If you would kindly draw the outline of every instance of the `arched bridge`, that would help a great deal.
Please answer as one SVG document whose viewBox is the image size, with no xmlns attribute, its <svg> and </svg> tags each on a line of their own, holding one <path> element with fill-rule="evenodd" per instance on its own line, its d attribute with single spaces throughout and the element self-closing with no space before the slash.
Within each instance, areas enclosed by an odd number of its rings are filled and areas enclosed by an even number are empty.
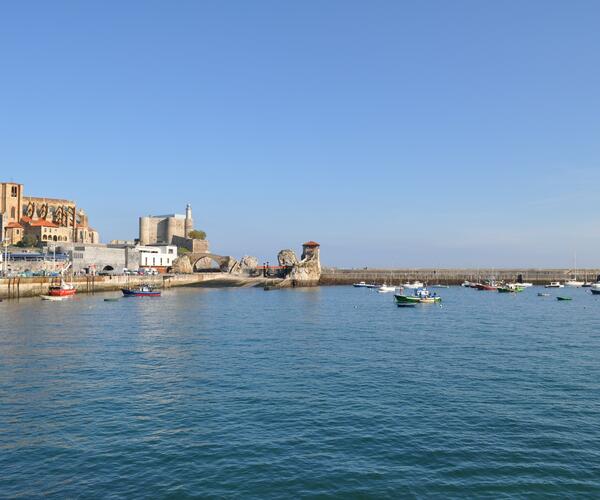
<svg viewBox="0 0 600 500">
<path fill-rule="evenodd" d="M 210 253 L 189 253 L 185 255 L 187 255 L 189 259 L 192 266 L 193 270 L 196 270 L 197 265 L 200 261 L 204 259 L 209 259 L 217 264 L 221 272 L 229 273 L 237 262 L 237 260 L 230 256 L 223 256 Z"/>
</svg>

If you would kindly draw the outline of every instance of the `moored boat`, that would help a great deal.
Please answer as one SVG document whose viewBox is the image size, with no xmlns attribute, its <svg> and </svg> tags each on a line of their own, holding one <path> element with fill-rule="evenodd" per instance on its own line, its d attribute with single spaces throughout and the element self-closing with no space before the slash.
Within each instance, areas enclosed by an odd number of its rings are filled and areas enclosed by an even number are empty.
<svg viewBox="0 0 600 500">
<path fill-rule="evenodd" d="M 545 285 L 545 288 L 564 288 L 564 285 L 559 282 L 552 282 L 549 284 Z"/>
<path fill-rule="evenodd" d="M 400 307 L 413 306 L 417 305 L 420 301 L 418 297 L 405 295 L 396 294 L 394 295 L 396 303 Z"/>
<path fill-rule="evenodd" d="M 397 291 L 397 287 L 391 285 L 383 284 L 382 286 L 378 288 L 378 293 L 386 293 L 395 292 Z"/>
<path fill-rule="evenodd" d="M 567 280 L 564 285 L 567 287 L 573 287 L 578 288 L 582 287 L 585 283 L 583 281 L 573 280 Z"/>
<path fill-rule="evenodd" d="M 498 289 L 498 284 L 497 286 L 495 282 L 489 282 L 485 283 L 480 283 L 475 286 L 476 289 L 482 291 L 497 291 Z"/>
<path fill-rule="evenodd" d="M 512 284 L 508 284 L 501 286 L 500 285 L 497 289 L 499 293 L 516 293 L 521 292 L 525 289 L 523 287 L 518 285 L 519 284 L 514 284 L 510 283 Z"/>
<path fill-rule="evenodd" d="M 538 295 L 540 297 L 548 297 L 551 295 L 548 293 L 538 292 L 537 296 Z"/>
<path fill-rule="evenodd" d="M 596 295 L 600 295 L 600 282 L 599 282 L 591 285 L 590 290 L 592 294 Z"/>
<path fill-rule="evenodd" d="M 157 297 L 161 296 L 161 290 L 155 290 L 151 287 L 147 285 L 142 285 L 137 288 L 131 289 L 132 288 L 120 289 L 125 297 Z"/>
<path fill-rule="evenodd" d="M 416 280 L 412 283 L 408 283 L 408 282 L 402 285 L 404 287 L 402 288 L 411 289 L 419 289 L 424 287 L 424 284 L 421 282 Z"/>
<path fill-rule="evenodd" d="M 557 300 L 560 301 L 571 301 L 572 299 L 571 297 L 561 296 L 557 296 Z"/>
<path fill-rule="evenodd" d="M 74 295 L 76 293 L 76 289 L 72 283 L 67 283 L 61 279 L 60 285 L 54 285 L 49 287 L 48 295 L 54 297 L 65 297 Z"/>
<path fill-rule="evenodd" d="M 354 285 L 353 286 L 353 287 L 362 288 L 367 288 L 368 286 L 364 281 L 360 281 L 362 282 L 352 284 Z"/>
</svg>

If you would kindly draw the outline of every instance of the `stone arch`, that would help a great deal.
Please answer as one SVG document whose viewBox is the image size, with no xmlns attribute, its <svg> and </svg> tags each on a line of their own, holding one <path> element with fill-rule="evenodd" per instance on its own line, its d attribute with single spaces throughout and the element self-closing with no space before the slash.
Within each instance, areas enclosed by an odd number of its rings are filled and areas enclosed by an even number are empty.
<svg viewBox="0 0 600 500">
<path fill-rule="evenodd" d="M 112 271 L 115 269 L 111 266 L 109 265 L 105 265 L 107 266 L 104 266 L 103 271 Z"/>
<path fill-rule="evenodd" d="M 222 256 L 214 254 L 206 253 L 189 253 L 187 255 L 194 271 L 203 270 L 209 270 L 205 268 L 200 270 L 197 266 L 197 264 L 202 261 L 206 262 L 207 259 L 217 264 L 219 271 L 222 272 L 229 273 L 234 264 L 238 261 L 229 256 Z"/>
</svg>

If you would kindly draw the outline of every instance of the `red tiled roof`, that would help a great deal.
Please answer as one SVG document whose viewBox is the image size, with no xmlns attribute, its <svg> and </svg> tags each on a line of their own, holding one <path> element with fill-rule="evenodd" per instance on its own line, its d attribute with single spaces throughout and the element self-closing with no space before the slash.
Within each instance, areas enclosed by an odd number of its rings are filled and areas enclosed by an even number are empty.
<svg viewBox="0 0 600 500">
<path fill-rule="evenodd" d="M 21 222 L 27 223 L 27 224 L 31 222 L 31 218 L 26 216 L 24 216 L 21 218 Z"/>
<path fill-rule="evenodd" d="M 17 228 L 23 229 L 23 226 L 17 222 L 11 222 L 4 226 L 8 229 Z"/>
<path fill-rule="evenodd" d="M 33 220 L 28 224 L 32 227 L 48 227 L 56 228 L 60 227 L 56 224 L 50 221 L 43 219 L 39 219 L 37 220 Z"/>
<path fill-rule="evenodd" d="M 303 244 L 303 246 L 312 247 L 316 247 L 320 246 L 320 244 L 316 242 L 311 240 Z"/>
</svg>

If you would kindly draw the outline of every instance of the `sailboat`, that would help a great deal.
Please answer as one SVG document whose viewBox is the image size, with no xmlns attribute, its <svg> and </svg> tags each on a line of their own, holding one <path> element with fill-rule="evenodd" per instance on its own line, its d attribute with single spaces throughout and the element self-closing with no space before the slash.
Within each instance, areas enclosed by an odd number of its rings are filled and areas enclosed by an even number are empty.
<svg viewBox="0 0 600 500">
<path fill-rule="evenodd" d="M 585 283 L 582 281 L 577 280 L 577 266 L 576 255 L 575 253 L 574 260 L 574 275 L 575 275 L 574 279 L 569 280 L 565 282 L 565 286 L 572 287 L 582 287 Z"/>
</svg>

